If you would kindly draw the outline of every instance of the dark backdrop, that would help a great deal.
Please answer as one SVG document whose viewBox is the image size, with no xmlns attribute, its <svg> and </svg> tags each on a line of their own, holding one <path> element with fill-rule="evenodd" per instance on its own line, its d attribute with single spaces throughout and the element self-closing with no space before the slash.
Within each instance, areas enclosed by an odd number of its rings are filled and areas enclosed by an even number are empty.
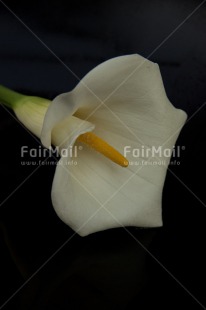
<svg viewBox="0 0 206 310">
<path fill-rule="evenodd" d="M 50 199 L 51 185 L 55 167 L 43 166 L 24 182 L 36 167 L 21 165 L 20 150 L 21 146 L 38 147 L 38 143 L 26 132 L 4 108 L 0 106 L 0 135 L 1 141 L 0 164 L 1 187 L 0 196 L 2 203 L 0 209 L 0 293 L 1 305 L 5 302 L 25 283 L 23 287 L 4 305 L 3 309 L 147 309 L 155 308 L 164 309 L 202 309 L 200 303 L 206 307 L 205 285 L 206 271 L 205 239 L 206 234 L 205 181 L 205 125 L 206 109 L 204 105 L 206 98 L 206 3 L 188 17 L 202 1 L 168 1 L 111 0 L 107 1 L 4 1 L 13 13 L 0 2 L 0 83 L 21 92 L 34 95 L 47 97 L 51 99 L 59 93 L 70 90 L 77 84 L 77 80 L 66 67 L 67 66 L 80 78 L 99 63 L 115 56 L 137 53 L 159 63 L 168 97 L 175 106 L 184 109 L 190 117 L 179 138 L 178 144 L 185 146 L 179 165 L 171 165 L 166 178 L 163 196 L 163 208 L 164 228 L 143 230 L 132 228 L 128 229 L 132 236 L 122 229 L 114 229 L 82 238 L 77 235 L 73 236 L 73 231 L 58 219 L 52 207 Z M 45 267 L 37 271 L 46 261 Z M 61 247 L 57 254 L 52 255 Z M 36 275 L 29 279 L 37 270 Z"/>
</svg>

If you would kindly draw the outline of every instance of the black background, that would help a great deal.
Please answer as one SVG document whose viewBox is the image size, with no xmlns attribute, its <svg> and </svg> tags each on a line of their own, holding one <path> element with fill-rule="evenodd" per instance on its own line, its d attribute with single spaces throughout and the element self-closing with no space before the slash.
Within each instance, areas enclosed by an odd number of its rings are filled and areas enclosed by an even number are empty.
<svg viewBox="0 0 206 310">
<path fill-rule="evenodd" d="M 94 234 L 84 238 L 74 235 L 72 230 L 59 220 L 54 211 L 50 199 L 51 185 L 55 167 L 41 166 L 25 183 L 24 181 L 37 167 L 21 165 L 20 149 L 22 145 L 27 145 L 31 148 L 40 146 L 4 108 L 0 106 L 0 135 L 1 141 L 0 164 L 1 187 L 0 196 L 2 203 L 0 209 L 0 304 L 6 302 L 43 264 L 47 262 L 2 309 L 149 309 L 153 308 L 166 309 L 203 309 L 197 300 L 206 307 L 205 285 L 206 269 L 205 239 L 206 234 L 205 183 L 205 123 L 206 109 L 204 105 L 206 98 L 206 4 L 202 6 L 189 18 L 159 47 L 161 43 L 202 1 L 115 1 L 44 1 L 7 1 L 3 2 L 34 32 L 34 35 L 1 3 L 0 4 L 0 83 L 23 93 L 46 97 L 51 99 L 60 93 L 72 89 L 78 82 L 76 77 L 43 45 L 47 46 L 80 78 L 99 63 L 116 56 L 137 53 L 159 63 L 168 97 L 175 106 L 184 109 L 188 114 L 189 120 L 182 131 L 177 144 L 185 146 L 180 166 L 171 165 L 166 178 L 163 196 L 163 208 L 164 228 L 145 230 L 130 228 L 129 233 L 123 229 L 116 229 Z M 35 37 L 36 34 L 44 44 Z M 196 301 L 189 293 L 195 295 Z M 60 251 L 53 255 L 61 247 Z M 187 188 L 181 182 L 186 184 Z"/>
</svg>

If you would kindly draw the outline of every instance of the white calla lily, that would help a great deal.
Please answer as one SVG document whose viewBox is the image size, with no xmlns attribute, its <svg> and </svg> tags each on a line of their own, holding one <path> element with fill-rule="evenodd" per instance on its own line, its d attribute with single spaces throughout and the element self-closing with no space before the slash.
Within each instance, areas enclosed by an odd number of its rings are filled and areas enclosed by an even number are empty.
<svg viewBox="0 0 206 310">
<path fill-rule="evenodd" d="M 82 146 L 82 150 L 78 152 L 78 156 L 74 158 L 69 151 L 67 157 L 62 157 L 57 165 L 52 188 L 52 200 L 55 211 L 62 220 L 82 236 L 98 231 L 121 226 L 158 227 L 162 225 L 162 193 L 165 177 L 170 158 L 165 154 L 164 150 L 172 150 L 180 131 L 186 120 L 187 116 L 185 112 L 176 108 L 171 104 L 166 95 L 158 65 L 138 55 L 120 56 L 109 60 L 98 66 L 86 75 L 78 85 L 70 92 L 57 96 L 49 106 L 49 101 L 45 101 L 45 105 L 41 105 L 34 117 L 25 112 L 23 105 L 15 105 L 14 110 L 18 118 L 35 134 L 39 137 L 41 132 L 41 140 L 44 146 L 50 147 L 51 143 L 62 148 L 78 147 Z M 163 165 L 155 164 L 158 158 L 150 158 L 147 152 L 142 151 L 161 148 Z M 142 150 L 141 157 L 134 157 L 134 150 Z M 124 152 L 128 161 L 122 155 Z M 69 164 L 75 160 L 75 165 Z M 130 163 L 126 169 L 120 166 L 126 166 Z M 96 153 L 94 149 L 103 154 Z"/>
<path fill-rule="evenodd" d="M 171 104 L 166 95 L 158 65 L 151 62 L 138 55 L 129 55 L 115 58 L 105 62 L 88 73 L 72 92 L 63 94 L 54 99 L 47 112 L 45 118 L 41 138 L 44 145 L 49 147 L 57 125 L 67 117 L 72 115 L 95 125 L 94 133 L 106 141 L 117 150 L 122 153 L 126 145 L 132 149 L 140 149 L 144 145 L 148 148 L 163 146 L 163 149 L 172 149 L 187 117 L 185 112 L 176 108 Z M 166 165 L 147 165 L 140 167 L 143 158 L 134 159 L 136 163 L 124 169 L 85 146 L 82 151 L 78 153 L 77 165 L 67 165 L 72 158 L 62 158 L 56 169 L 52 189 L 52 200 L 55 210 L 60 218 L 82 236 L 105 229 L 121 226 L 157 227 L 162 225 L 162 211 L 161 207 L 162 191 L 169 159 L 163 156 Z M 75 130 L 68 133 L 72 142 L 81 134 L 81 123 Z M 131 153 L 126 158 L 131 162 L 135 162 Z M 148 160 L 148 156 L 143 159 Z"/>
</svg>

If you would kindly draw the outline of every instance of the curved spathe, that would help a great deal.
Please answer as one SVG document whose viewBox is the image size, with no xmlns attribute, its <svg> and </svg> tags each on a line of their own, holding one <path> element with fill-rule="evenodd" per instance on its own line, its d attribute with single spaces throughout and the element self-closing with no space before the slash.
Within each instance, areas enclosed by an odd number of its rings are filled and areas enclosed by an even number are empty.
<svg viewBox="0 0 206 310">
<path fill-rule="evenodd" d="M 53 102 L 46 115 L 42 132 L 42 139 L 45 145 L 49 145 L 52 137 L 60 124 L 65 121 L 66 116 L 79 118 L 80 124 L 69 133 L 72 142 L 81 134 L 81 126 L 87 122 L 87 131 L 91 130 L 110 144 L 122 154 L 126 145 L 132 150 L 136 149 L 158 147 L 171 150 L 187 117 L 185 112 L 177 109 L 171 104 L 166 95 L 158 65 L 153 63 L 138 55 L 128 55 L 119 57 L 109 60 L 98 66 L 86 75 L 73 91 L 59 96 Z M 68 156 L 61 159 L 56 169 L 52 189 L 52 200 L 55 211 L 62 220 L 82 236 L 101 230 L 122 226 L 157 227 L 162 225 L 162 209 L 161 205 L 162 193 L 165 177 L 170 158 L 164 155 L 159 159 L 165 163 L 161 165 L 155 165 L 156 158 L 149 158 L 145 154 L 135 159 L 132 152 L 127 152 L 127 158 L 131 163 L 128 168 L 119 167 L 103 156 L 76 142 L 75 146 L 83 146 L 77 157 Z M 148 165 L 141 165 L 142 161 L 148 161 Z M 73 160 L 76 164 L 71 164 Z"/>
</svg>

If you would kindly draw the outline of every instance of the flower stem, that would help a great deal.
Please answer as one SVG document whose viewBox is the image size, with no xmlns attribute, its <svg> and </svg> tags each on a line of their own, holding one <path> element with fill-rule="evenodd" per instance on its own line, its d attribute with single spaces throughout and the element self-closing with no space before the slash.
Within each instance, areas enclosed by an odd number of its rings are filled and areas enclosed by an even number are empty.
<svg viewBox="0 0 206 310">
<path fill-rule="evenodd" d="M 20 101 L 26 97 L 26 96 L 14 91 L 9 89 L 10 88 L 5 87 L 2 85 L 0 85 L 0 103 L 2 103 L 8 107 L 12 109 L 14 109 L 19 102 L 20 104 Z"/>
</svg>

